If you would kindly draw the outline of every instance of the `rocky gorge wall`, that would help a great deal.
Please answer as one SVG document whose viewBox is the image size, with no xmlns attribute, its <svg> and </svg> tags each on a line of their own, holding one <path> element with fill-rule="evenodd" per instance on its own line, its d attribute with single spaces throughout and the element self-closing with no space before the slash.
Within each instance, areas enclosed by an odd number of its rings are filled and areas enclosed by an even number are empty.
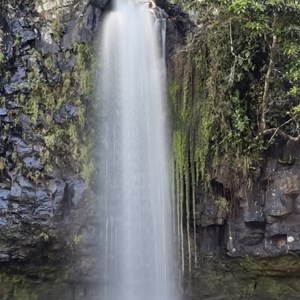
<svg viewBox="0 0 300 300">
<path fill-rule="evenodd" d="M 89 110 L 93 105 L 90 97 L 92 54 L 92 41 L 96 34 L 107 1 L 0 1 L 0 115 L 1 132 L 0 149 L 0 270 L 11 275 L 0 275 L 0 299 L 37 299 L 37 293 L 44 299 L 57 299 L 59 293 L 73 296 L 73 287 L 67 284 L 54 288 L 49 282 L 46 295 L 42 293 L 41 280 L 61 280 L 78 281 L 84 274 L 89 278 L 95 274 L 97 246 L 99 242 L 97 210 L 97 201 L 90 190 L 91 176 L 92 172 L 90 158 L 92 127 Z M 32 283 L 25 283 L 23 275 L 37 279 Z"/>
<path fill-rule="evenodd" d="M 269 257 L 288 254 L 297 256 L 299 252 L 299 221 L 298 212 L 299 190 L 299 143 L 279 141 L 277 145 L 270 148 L 266 153 L 261 167 L 256 169 L 247 183 L 237 177 L 233 179 L 234 173 L 225 167 L 218 172 L 211 182 L 214 192 L 212 197 L 225 199 L 233 205 L 230 211 L 220 212 L 223 208 L 211 199 L 203 203 L 199 203 L 197 223 L 199 238 L 199 251 L 203 253 L 222 253 L 234 257 L 244 256 Z M 236 190 L 232 192 L 232 179 L 238 185 Z"/>
</svg>

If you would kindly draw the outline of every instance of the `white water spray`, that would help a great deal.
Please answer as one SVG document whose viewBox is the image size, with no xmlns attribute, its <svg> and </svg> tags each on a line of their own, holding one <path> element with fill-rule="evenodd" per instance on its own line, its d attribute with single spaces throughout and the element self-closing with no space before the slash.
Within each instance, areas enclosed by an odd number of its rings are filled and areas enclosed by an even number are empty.
<svg viewBox="0 0 300 300">
<path fill-rule="evenodd" d="M 157 14 L 157 9 L 133 0 L 116 0 L 113 11 L 106 17 L 103 27 L 100 52 L 101 78 L 98 91 L 101 102 L 100 139 L 101 144 L 100 175 L 101 196 L 105 204 L 105 234 L 102 242 L 105 259 L 105 285 L 100 300 L 175 300 L 174 289 L 171 278 L 174 267 L 171 231 L 171 224 L 170 190 L 168 169 L 169 157 L 169 148 L 167 136 L 165 78 L 165 36 L 166 22 L 164 14 Z"/>
</svg>

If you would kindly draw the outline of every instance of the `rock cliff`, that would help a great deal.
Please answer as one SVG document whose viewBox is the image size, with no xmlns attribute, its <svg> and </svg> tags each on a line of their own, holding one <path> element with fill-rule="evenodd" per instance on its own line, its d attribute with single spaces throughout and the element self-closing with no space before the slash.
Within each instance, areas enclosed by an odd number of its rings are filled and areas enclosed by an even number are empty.
<svg viewBox="0 0 300 300">
<path fill-rule="evenodd" d="M 90 109 L 93 105 L 90 95 L 92 60 L 92 41 L 96 35 L 106 1 L 58 1 L 15 1 L 1 2 L 0 31 L 0 120 L 1 125 L 0 160 L 0 267 L 9 272 L 15 272 L 41 278 L 55 278 L 58 272 L 70 272 L 63 277 L 73 278 L 94 268 L 96 246 L 99 238 L 96 230 L 97 222 L 95 214 L 97 202 L 90 189 L 92 168 L 89 155 L 92 147 L 92 126 Z M 70 265 L 82 269 L 75 274 L 74 270 L 67 271 Z M 74 265 L 71 261 L 77 261 L 79 265 Z M 76 260 L 74 256 L 82 258 Z"/>
</svg>

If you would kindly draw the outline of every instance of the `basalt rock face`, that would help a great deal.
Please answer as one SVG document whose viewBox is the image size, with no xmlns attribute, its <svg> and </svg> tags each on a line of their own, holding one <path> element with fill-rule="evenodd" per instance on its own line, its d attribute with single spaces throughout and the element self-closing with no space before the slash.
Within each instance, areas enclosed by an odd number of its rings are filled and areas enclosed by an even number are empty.
<svg viewBox="0 0 300 300">
<path fill-rule="evenodd" d="M 300 250 L 299 220 L 300 168 L 299 162 L 300 160 L 299 143 L 294 142 L 278 141 L 277 145 L 270 146 L 269 150 L 265 153 L 265 158 L 260 167 L 257 167 L 246 181 L 240 176 L 225 168 L 219 172 L 212 182 L 214 193 L 212 197 L 220 198 L 224 201 L 232 203 L 232 208 L 230 213 L 222 211 L 222 207 L 216 205 L 212 199 L 198 205 L 198 246 L 201 253 L 225 254 L 234 257 L 246 256 L 267 257 L 289 254 L 298 255 Z"/>
<path fill-rule="evenodd" d="M 262 257 L 286 254 L 299 254 L 299 236 L 298 232 L 299 216 L 298 208 L 299 194 L 299 143 L 281 142 L 276 146 L 272 146 L 265 154 L 265 160 L 260 167 L 253 172 L 252 177 L 245 181 L 231 170 L 223 168 L 211 182 L 214 193 L 202 203 L 198 203 L 196 219 L 198 230 L 199 250 L 202 254 L 211 253 L 227 254 L 231 256 L 244 256 L 248 255 Z M 214 201 L 214 197 L 227 203 L 231 202 L 233 206 L 231 212 L 226 211 Z M 233 191 L 232 185 L 236 187 Z M 203 196 L 200 190 L 199 194 Z"/>
<path fill-rule="evenodd" d="M 82 274 L 93 273 L 96 248 L 98 242 L 96 210 L 96 203 L 88 185 L 88 180 L 83 171 L 88 165 L 79 157 L 87 154 L 89 149 L 79 146 L 83 143 L 82 132 L 86 129 L 87 113 L 84 109 L 89 106 L 88 88 L 91 41 L 95 38 L 105 0 L 95 7 L 88 1 L 47 1 L 1 1 L 0 30 L 0 120 L 1 127 L 0 150 L 0 268 L 17 271 L 32 276 L 51 278 L 55 270 L 69 272 L 67 277 L 75 280 Z"/>
</svg>

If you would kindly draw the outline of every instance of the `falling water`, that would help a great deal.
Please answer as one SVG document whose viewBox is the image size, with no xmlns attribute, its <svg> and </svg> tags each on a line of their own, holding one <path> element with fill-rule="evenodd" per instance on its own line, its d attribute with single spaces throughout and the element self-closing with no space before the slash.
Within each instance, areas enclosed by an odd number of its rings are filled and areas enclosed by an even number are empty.
<svg viewBox="0 0 300 300">
<path fill-rule="evenodd" d="M 100 50 L 100 73 L 99 96 L 101 104 L 100 139 L 101 145 L 100 174 L 100 187 L 102 199 L 105 203 L 105 232 L 102 244 L 105 258 L 105 286 L 101 300 L 175 300 L 171 280 L 174 263 L 172 257 L 170 215 L 170 193 L 168 173 L 169 151 L 166 125 L 165 68 L 165 16 L 163 12 L 140 3 L 150 1 L 116 0 L 114 8 L 105 19 L 103 27 Z"/>
</svg>

